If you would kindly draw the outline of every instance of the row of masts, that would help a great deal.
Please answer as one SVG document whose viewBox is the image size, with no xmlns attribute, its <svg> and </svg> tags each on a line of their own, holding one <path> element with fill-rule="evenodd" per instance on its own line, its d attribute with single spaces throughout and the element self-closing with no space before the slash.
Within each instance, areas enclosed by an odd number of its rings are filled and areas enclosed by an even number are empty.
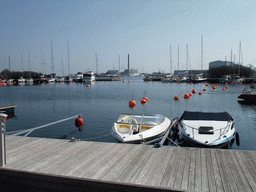
<svg viewBox="0 0 256 192">
<path fill-rule="evenodd" d="M 188 65 L 190 62 L 190 71 L 191 69 L 191 65 L 190 61 L 188 48 L 188 44 L 186 44 L 186 67 L 187 65 L 186 69 L 188 72 L 189 68 L 188 70 Z M 242 66 L 243 64 L 242 53 L 241 44 L 241 40 L 239 43 L 239 76 L 240 74 L 240 64 L 241 66 L 240 57 L 242 61 Z M 201 72 L 203 69 L 203 34 L 201 37 Z M 172 64 L 173 66 L 172 59 L 172 48 L 170 44 L 170 74 L 173 74 L 173 68 Z M 178 44 L 177 56 L 178 54 L 177 64 L 178 72 L 179 70 L 179 46 Z M 232 63 L 232 58 L 233 54 L 232 53 L 232 48 L 231 51 L 231 65 Z M 235 62 L 235 53 L 234 55 L 234 64 Z M 225 57 L 225 64 L 226 62 L 226 55 Z"/>
</svg>

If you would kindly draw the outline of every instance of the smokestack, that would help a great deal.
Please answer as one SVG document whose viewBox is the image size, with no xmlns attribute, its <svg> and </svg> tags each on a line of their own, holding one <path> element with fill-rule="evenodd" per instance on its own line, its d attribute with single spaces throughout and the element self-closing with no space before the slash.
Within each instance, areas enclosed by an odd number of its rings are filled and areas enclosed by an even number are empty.
<svg viewBox="0 0 256 192">
<path fill-rule="evenodd" d="M 129 53 L 128 55 L 128 71 L 129 69 Z"/>
</svg>

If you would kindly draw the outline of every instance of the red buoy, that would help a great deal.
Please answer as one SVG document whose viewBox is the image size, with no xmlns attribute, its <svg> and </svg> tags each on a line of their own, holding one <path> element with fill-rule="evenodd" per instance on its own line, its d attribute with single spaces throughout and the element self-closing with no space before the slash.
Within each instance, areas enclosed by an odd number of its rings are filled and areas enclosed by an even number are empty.
<svg viewBox="0 0 256 192">
<path fill-rule="evenodd" d="M 237 85 L 237 82 L 235 82 L 235 85 Z"/>
<path fill-rule="evenodd" d="M 79 114 L 77 119 L 75 119 L 75 124 L 77 128 L 82 128 L 84 125 L 84 121 L 81 117 L 81 114 L 80 116 Z"/>
<path fill-rule="evenodd" d="M 190 84 L 193 84 L 193 82 L 190 82 Z"/>
<path fill-rule="evenodd" d="M 225 91 L 227 89 L 224 88 L 221 90 Z"/>
<path fill-rule="evenodd" d="M 148 98 L 147 97 L 143 97 L 143 100 L 144 98 L 147 102 L 148 100 Z"/>
<path fill-rule="evenodd" d="M 192 93 L 196 93 L 196 90 L 194 89 L 192 89 Z"/>
<path fill-rule="evenodd" d="M 203 93 L 201 92 L 199 92 L 199 95 L 203 95 Z"/>
<path fill-rule="evenodd" d="M 203 91 L 207 91 L 206 87 L 205 89 L 204 87 Z"/>
<path fill-rule="evenodd" d="M 210 86 L 207 84 L 205 84 L 205 86 Z"/>
<path fill-rule="evenodd" d="M 239 82 L 240 85 L 243 83 Z"/>
<path fill-rule="evenodd" d="M 233 84 L 233 82 L 229 83 L 232 84 Z"/>
<path fill-rule="evenodd" d="M 180 99 L 179 96 L 175 96 L 174 99 L 175 100 L 179 100 Z"/>
<path fill-rule="evenodd" d="M 136 102 L 133 100 L 132 99 L 129 103 L 129 107 L 131 108 L 135 108 L 136 106 Z"/>
<path fill-rule="evenodd" d="M 228 84 L 228 82 L 225 82 L 225 84 Z"/>
<path fill-rule="evenodd" d="M 217 88 L 214 86 L 211 88 L 215 90 Z"/>
<path fill-rule="evenodd" d="M 7 120 L 7 116 L 4 117 L 4 121 L 6 124 Z"/>
<path fill-rule="evenodd" d="M 186 99 L 190 98 L 189 94 L 185 94 L 184 97 Z"/>
<path fill-rule="evenodd" d="M 146 104 L 147 103 L 146 99 L 142 99 L 141 102 L 141 104 Z"/>
<path fill-rule="evenodd" d="M 189 93 L 190 98 L 192 96 L 194 95 L 191 93 Z"/>
<path fill-rule="evenodd" d="M 230 87 L 227 86 L 224 88 L 228 89 Z"/>
</svg>

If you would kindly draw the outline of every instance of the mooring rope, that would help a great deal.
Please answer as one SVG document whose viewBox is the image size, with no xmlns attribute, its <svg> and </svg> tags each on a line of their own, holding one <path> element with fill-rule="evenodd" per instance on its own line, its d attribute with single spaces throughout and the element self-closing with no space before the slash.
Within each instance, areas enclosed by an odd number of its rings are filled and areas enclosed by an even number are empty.
<svg viewBox="0 0 256 192">
<path fill-rule="evenodd" d="M 13 135 L 15 136 L 20 135 L 26 133 L 24 136 L 26 137 L 27 136 L 32 132 L 35 130 L 39 129 L 52 125 L 63 122 L 64 121 L 65 121 L 78 117 L 76 116 L 78 115 L 67 118 L 57 121 L 44 125 L 33 128 L 22 130 L 14 131 L 5 133 L 9 135 Z"/>
</svg>

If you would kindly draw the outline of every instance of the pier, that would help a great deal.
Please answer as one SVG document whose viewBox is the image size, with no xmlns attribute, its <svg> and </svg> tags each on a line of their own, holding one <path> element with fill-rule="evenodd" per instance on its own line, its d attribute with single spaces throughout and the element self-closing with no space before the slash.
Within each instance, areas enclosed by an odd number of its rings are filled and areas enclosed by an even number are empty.
<svg viewBox="0 0 256 192">
<path fill-rule="evenodd" d="M 0 113 L 4 113 L 8 115 L 8 118 L 15 118 L 15 113 L 14 109 L 18 106 L 16 105 L 8 105 L 6 106 L 0 106 Z"/>
<path fill-rule="evenodd" d="M 141 145 L 95 142 L 82 141 L 72 142 L 65 140 L 27 137 L 7 135 L 6 138 L 6 165 L 0 168 L 1 175 L 0 186 L 6 191 L 14 189 L 33 191 L 126 191 L 202 191 L 256 191 L 256 151 L 251 151 L 215 149 L 195 148 L 186 148 L 165 146 L 160 148 L 156 148 L 152 145 Z"/>
</svg>

